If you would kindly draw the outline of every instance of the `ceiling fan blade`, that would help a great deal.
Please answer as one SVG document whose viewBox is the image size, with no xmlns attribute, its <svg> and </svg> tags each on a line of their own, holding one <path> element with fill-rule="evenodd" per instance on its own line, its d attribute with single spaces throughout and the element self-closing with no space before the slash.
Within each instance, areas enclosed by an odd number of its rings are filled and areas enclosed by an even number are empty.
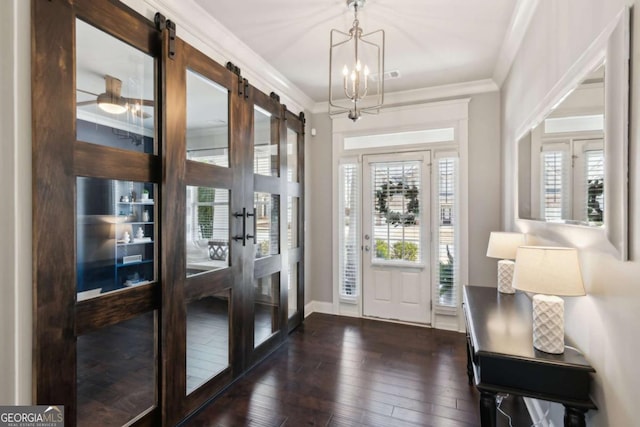
<svg viewBox="0 0 640 427">
<path fill-rule="evenodd" d="M 135 116 L 142 118 L 142 119 L 146 119 L 152 117 L 152 115 L 141 110 L 137 110 L 133 112 Z"/>
<path fill-rule="evenodd" d="M 97 100 L 88 100 L 90 101 L 85 101 L 77 102 L 76 105 L 77 107 L 89 105 L 96 104 L 97 102 Z"/>
<path fill-rule="evenodd" d="M 91 95 L 97 97 L 98 95 L 98 94 L 88 91 L 82 89 L 76 88 L 76 91 L 86 94 Z"/>
</svg>

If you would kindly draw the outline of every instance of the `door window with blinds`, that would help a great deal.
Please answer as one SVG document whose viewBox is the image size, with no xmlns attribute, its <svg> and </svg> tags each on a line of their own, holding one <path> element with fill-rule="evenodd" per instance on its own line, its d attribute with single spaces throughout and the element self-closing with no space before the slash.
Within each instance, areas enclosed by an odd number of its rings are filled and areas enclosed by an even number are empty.
<svg viewBox="0 0 640 427">
<path fill-rule="evenodd" d="M 371 174 L 373 194 L 372 201 L 374 205 L 372 211 L 372 243 L 374 247 L 371 252 L 372 262 L 411 263 L 418 263 L 422 261 L 420 217 L 421 182 L 421 162 L 414 161 L 371 163 Z"/>
<path fill-rule="evenodd" d="M 540 203 L 542 218 L 548 221 L 560 221 L 570 219 L 596 225 L 603 225 L 604 215 L 604 152 L 602 139 L 570 139 L 562 142 L 543 142 L 540 157 L 540 170 L 541 184 Z"/>
<path fill-rule="evenodd" d="M 459 282 L 457 271 L 459 270 L 458 226 L 457 215 L 459 204 L 458 177 L 458 160 L 457 155 L 444 153 L 442 154 L 436 153 L 435 168 L 436 184 L 436 207 L 437 211 L 435 235 L 437 239 L 436 246 L 437 267 L 435 271 L 437 288 L 437 293 L 435 301 L 436 305 L 450 307 L 455 307 L 456 305 Z"/>
</svg>

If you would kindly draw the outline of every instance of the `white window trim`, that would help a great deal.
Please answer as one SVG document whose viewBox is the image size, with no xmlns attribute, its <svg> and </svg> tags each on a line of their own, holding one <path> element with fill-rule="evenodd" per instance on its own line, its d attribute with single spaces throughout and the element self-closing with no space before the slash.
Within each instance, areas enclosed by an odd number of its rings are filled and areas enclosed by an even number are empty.
<svg viewBox="0 0 640 427">
<path fill-rule="evenodd" d="M 351 156 L 361 157 L 364 153 L 371 154 L 390 152 L 382 148 L 367 150 L 344 150 L 344 138 L 349 137 L 389 133 L 406 132 L 453 127 L 455 136 L 454 142 L 425 144 L 415 144 L 402 147 L 393 147 L 393 152 L 414 151 L 418 149 L 451 150 L 454 146 L 459 156 L 459 249 L 460 265 L 458 270 L 460 290 L 457 295 L 458 300 L 455 309 L 432 311 L 432 326 L 441 329 L 464 331 L 464 321 L 461 310 L 462 286 L 469 283 L 468 270 L 469 255 L 468 250 L 468 108 L 470 97 L 454 100 L 387 108 L 382 110 L 378 116 L 366 116 L 355 124 L 347 118 L 333 118 L 332 159 L 332 188 L 338 189 L 338 172 L 341 159 Z M 333 245 L 333 314 L 362 317 L 362 302 L 360 297 L 356 304 L 345 304 L 340 300 L 339 285 L 339 262 L 338 209 L 333 209 L 332 215 Z M 333 194 L 333 206 L 338 206 L 340 192 L 336 190 Z"/>
</svg>

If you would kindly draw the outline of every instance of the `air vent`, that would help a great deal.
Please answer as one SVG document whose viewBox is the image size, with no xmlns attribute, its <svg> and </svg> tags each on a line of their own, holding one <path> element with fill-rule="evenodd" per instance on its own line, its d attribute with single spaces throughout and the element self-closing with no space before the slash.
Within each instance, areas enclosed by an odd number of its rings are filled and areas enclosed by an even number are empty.
<svg viewBox="0 0 640 427">
<path fill-rule="evenodd" d="M 384 80 L 389 80 L 396 79 L 400 78 L 400 74 L 399 70 L 394 70 L 390 71 L 383 72 L 383 76 Z M 373 74 L 372 73 L 371 78 L 374 82 L 378 80 L 378 76 L 377 74 Z"/>
</svg>

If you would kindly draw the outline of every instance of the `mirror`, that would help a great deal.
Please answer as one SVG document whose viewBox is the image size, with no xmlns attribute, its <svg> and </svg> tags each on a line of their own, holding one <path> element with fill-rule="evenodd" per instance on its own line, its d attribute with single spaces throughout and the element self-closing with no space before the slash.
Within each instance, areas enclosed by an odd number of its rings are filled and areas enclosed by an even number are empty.
<svg viewBox="0 0 640 427">
<path fill-rule="evenodd" d="M 589 247 L 612 254 L 622 260 L 628 260 L 628 152 L 629 110 L 630 10 L 626 6 L 580 56 L 545 96 L 537 108 L 533 110 L 517 132 L 516 155 L 514 159 L 518 178 L 515 201 L 516 222 L 520 231 L 535 234 L 579 248 Z"/>
<path fill-rule="evenodd" d="M 518 141 L 518 176 L 519 192 L 518 214 L 520 218 L 533 219 L 554 222 L 574 223 L 598 227 L 604 225 L 604 146 L 605 142 L 604 127 L 604 80 L 605 66 L 601 63 L 543 119 L 538 125 Z"/>
</svg>

